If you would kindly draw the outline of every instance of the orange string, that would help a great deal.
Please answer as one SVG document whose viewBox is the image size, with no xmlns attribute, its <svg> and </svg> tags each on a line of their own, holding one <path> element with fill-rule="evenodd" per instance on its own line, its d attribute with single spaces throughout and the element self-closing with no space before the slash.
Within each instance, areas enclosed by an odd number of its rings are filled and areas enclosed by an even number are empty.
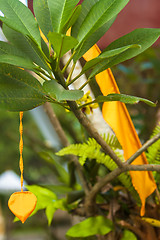
<svg viewBox="0 0 160 240">
<path fill-rule="evenodd" d="M 23 159 L 22 155 L 23 151 L 23 137 L 22 139 L 23 131 L 23 125 L 22 121 L 23 117 L 23 112 L 21 112 L 19 113 L 20 119 L 20 123 L 19 127 L 20 137 L 19 147 L 20 157 L 19 164 L 21 175 L 21 192 L 23 192 L 23 167 L 24 169 L 23 164 Z"/>
</svg>

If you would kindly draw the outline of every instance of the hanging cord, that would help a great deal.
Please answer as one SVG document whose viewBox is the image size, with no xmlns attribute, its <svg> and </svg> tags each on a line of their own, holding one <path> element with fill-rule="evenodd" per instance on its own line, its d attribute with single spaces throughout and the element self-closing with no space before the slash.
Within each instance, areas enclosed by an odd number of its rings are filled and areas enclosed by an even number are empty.
<svg viewBox="0 0 160 240">
<path fill-rule="evenodd" d="M 21 112 L 19 113 L 20 119 L 20 123 L 19 127 L 20 137 L 19 147 L 20 157 L 19 164 L 21 175 L 21 192 L 23 192 L 23 159 L 22 155 L 23 151 L 23 137 L 22 139 L 23 131 L 23 126 L 22 122 L 23 116 L 23 112 Z"/>
</svg>

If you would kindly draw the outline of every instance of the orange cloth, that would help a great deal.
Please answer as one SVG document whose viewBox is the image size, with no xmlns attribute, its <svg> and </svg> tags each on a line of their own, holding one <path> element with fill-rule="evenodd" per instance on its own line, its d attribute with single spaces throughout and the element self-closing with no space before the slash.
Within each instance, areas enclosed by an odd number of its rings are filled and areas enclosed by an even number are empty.
<svg viewBox="0 0 160 240">
<path fill-rule="evenodd" d="M 30 215 L 32 213 L 36 206 L 37 200 L 36 196 L 32 193 L 28 191 L 24 191 L 26 192 L 16 192 L 11 195 L 9 200 L 8 202 L 8 206 L 10 210 L 11 210 L 14 215 L 20 219 L 23 224 Z"/>
<path fill-rule="evenodd" d="M 142 146 L 131 119 L 125 104 L 118 101 L 113 102 L 104 102 L 102 109 L 103 118 L 114 131 L 119 141 L 122 146 L 124 153 L 124 157 L 126 161 L 130 157 Z M 143 171 L 144 172 L 136 171 L 131 171 L 130 173 L 132 180 L 133 185 L 138 193 L 140 197 L 142 205 L 140 214 L 144 216 L 145 210 L 145 201 L 148 196 L 156 189 L 156 185 L 151 172 Z M 108 69 L 98 74 L 95 77 L 103 95 L 105 96 L 111 93 L 120 93 L 117 85 L 113 75 L 110 69 Z M 101 52 L 97 45 L 95 45 L 84 54 L 84 60 L 88 61 L 98 56 Z M 142 164 L 147 164 L 147 160 L 145 155 L 143 152 L 139 157 L 134 160 L 133 164 L 139 165 Z"/>
</svg>

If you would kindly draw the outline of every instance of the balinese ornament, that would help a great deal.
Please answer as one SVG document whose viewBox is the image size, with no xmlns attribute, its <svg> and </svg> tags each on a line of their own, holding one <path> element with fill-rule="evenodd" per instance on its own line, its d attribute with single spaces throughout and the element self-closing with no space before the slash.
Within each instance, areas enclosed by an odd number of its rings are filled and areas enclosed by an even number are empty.
<svg viewBox="0 0 160 240">
<path fill-rule="evenodd" d="M 20 112 L 20 124 L 19 128 L 20 136 L 19 148 L 20 154 L 20 159 L 19 164 L 21 175 L 21 192 L 16 192 L 11 195 L 8 202 L 8 206 L 12 213 L 21 220 L 21 221 L 23 224 L 30 215 L 32 213 L 36 206 L 37 200 L 36 196 L 32 193 L 28 191 L 23 191 L 23 159 L 22 155 L 23 151 L 23 137 L 22 139 L 23 131 L 23 123 L 22 125 L 23 112 Z"/>
</svg>

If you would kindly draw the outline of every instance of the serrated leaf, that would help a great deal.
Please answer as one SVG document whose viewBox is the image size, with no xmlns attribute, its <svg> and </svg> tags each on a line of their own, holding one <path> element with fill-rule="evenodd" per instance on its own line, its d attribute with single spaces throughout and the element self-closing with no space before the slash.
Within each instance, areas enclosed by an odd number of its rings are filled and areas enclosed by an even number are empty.
<svg viewBox="0 0 160 240">
<path fill-rule="evenodd" d="M 94 102 L 100 102 L 98 103 L 102 102 L 113 101 L 118 101 L 128 104 L 135 104 L 140 102 L 141 101 L 153 107 L 157 106 L 156 105 L 156 104 L 146 99 L 134 96 L 131 96 L 123 94 L 116 94 L 112 93 L 114 94 L 109 94 L 106 96 L 99 96 L 96 98 Z"/>
<path fill-rule="evenodd" d="M 122 10 L 129 1 L 130 0 L 102 0 L 97 2 L 96 2 L 91 9 L 82 23 L 77 36 L 77 40 L 79 41 L 79 44 L 83 41 L 85 40 L 93 33 L 98 29 L 101 27 L 115 16 Z"/>
<path fill-rule="evenodd" d="M 107 62 L 102 64 L 97 64 L 97 65 L 89 76 L 90 78 L 94 76 L 108 68 L 134 57 L 146 50 L 148 48 L 159 38 L 160 34 L 160 29 L 137 29 L 111 43 L 105 50 L 106 51 L 108 51 L 116 48 L 120 48 L 124 46 L 125 45 L 129 45 L 136 44 L 141 45 L 141 48 L 135 48 L 129 49 L 126 51 L 116 56 L 109 58 Z"/>
<path fill-rule="evenodd" d="M 11 28 L 17 31 L 34 40 L 38 45 L 41 49 L 41 40 L 40 33 L 39 31 L 37 22 L 35 20 L 33 15 L 29 9 L 23 4 L 18 0 L 0 0 L 0 9 L 4 15 L 4 17 L 0 17 L 0 21 L 1 20 Z"/>
<path fill-rule="evenodd" d="M 79 0 L 48 0 L 48 4 L 51 16 L 52 24 L 54 32 L 62 33 L 61 32 L 65 24 L 68 20 L 70 17 L 72 13 L 72 11 L 77 4 L 78 4 Z"/>
<path fill-rule="evenodd" d="M 54 32 L 50 32 L 48 35 L 48 37 L 53 47 L 55 52 L 56 52 L 58 58 L 60 58 L 67 52 L 71 49 L 75 47 L 78 43 L 77 39 L 73 38 L 74 37 L 64 35 L 59 33 Z"/>
<path fill-rule="evenodd" d="M 35 71 L 34 70 L 36 67 L 30 59 L 25 58 L 17 56 L 12 55 L 8 55 L 4 54 L 6 55 L 0 55 L 0 63 L 5 63 L 13 65 L 27 69 L 31 70 Z"/>
<path fill-rule="evenodd" d="M 4 24 L 3 25 L 3 32 L 6 37 L 10 43 L 16 47 L 18 49 L 25 55 L 38 65 L 49 72 L 50 72 L 50 69 L 47 64 L 43 57 L 43 56 L 38 47 L 34 42 L 24 36 L 20 33 L 16 31 L 15 31 L 8 27 Z"/>
<path fill-rule="evenodd" d="M 72 227 L 67 231 L 66 235 L 70 237 L 85 237 L 92 236 L 97 234 L 102 235 L 104 235 L 108 233 L 113 230 L 113 223 L 108 219 L 102 216 L 98 216 L 96 217 L 91 217 L 77 224 Z"/>
<path fill-rule="evenodd" d="M 41 30 L 46 37 L 47 37 L 47 36 L 49 32 L 49 31 L 53 31 L 52 23 L 49 9 L 48 4 L 48 0 L 34 0 L 33 3 L 34 12 L 38 23 Z"/>
<path fill-rule="evenodd" d="M 85 72 L 94 67 L 98 64 L 102 63 L 103 65 L 104 61 L 106 63 L 108 58 L 113 57 L 120 54 L 124 52 L 130 48 L 139 48 L 142 46 L 134 44 L 133 45 L 129 45 L 114 49 L 102 52 L 98 57 L 91 60 L 87 62 L 86 63 L 83 68 L 82 71 L 83 72 Z"/>
<path fill-rule="evenodd" d="M 0 107 L 12 111 L 25 111 L 36 107 L 46 102 L 47 100 L 44 93 L 43 89 L 40 83 L 31 75 L 27 72 L 18 68 L 17 67 L 6 64 L 1 63 L 0 66 Z"/>
<path fill-rule="evenodd" d="M 80 99 L 83 95 L 83 91 L 79 90 L 66 90 L 59 84 L 55 81 L 53 80 L 50 81 L 45 81 L 43 84 L 43 88 L 46 92 L 48 94 L 54 98 L 56 98 L 58 102 L 59 101 L 65 100 L 72 101 Z"/>
</svg>

